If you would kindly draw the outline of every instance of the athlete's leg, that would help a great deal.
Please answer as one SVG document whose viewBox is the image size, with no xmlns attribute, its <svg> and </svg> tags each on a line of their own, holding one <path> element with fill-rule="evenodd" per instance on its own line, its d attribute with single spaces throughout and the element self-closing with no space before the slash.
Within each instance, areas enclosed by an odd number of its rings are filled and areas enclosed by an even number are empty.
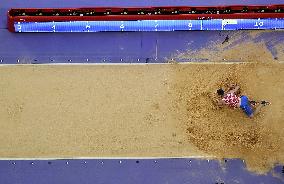
<svg viewBox="0 0 284 184">
<path fill-rule="evenodd" d="M 249 117 L 253 117 L 257 115 L 260 111 L 261 109 L 264 105 L 265 104 L 260 104 L 262 103 L 258 104 L 253 112 Z"/>
</svg>

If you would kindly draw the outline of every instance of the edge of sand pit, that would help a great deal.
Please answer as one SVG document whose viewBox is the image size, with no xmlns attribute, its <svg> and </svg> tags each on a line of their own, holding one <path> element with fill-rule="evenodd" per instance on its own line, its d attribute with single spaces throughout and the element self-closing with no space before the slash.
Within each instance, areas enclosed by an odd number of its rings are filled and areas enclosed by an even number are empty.
<svg viewBox="0 0 284 184">
<path fill-rule="evenodd" d="M 257 62 L 247 61 L 232 61 L 228 60 L 216 61 L 193 62 L 190 61 L 178 62 L 174 60 L 169 60 L 168 62 L 162 63 L 41 63 L 37 64 L 29 63 L 9 64 L 0 64 L 0 67 L 17 66 L 97 66 L 95 65 L 102 66 L 112 66 L 112 65 L 116 66 L 123 65 L 121 66 L 129 65 L 133 66 L 138 65 L 184 65 L 188 64 L 197 65 L 212 65 L 210 64 L 224 65 L 245 64 L 250 64 L 263 63 L 263 64 L 267 63 L 271 63 L 271 61 L 266 62 L 262 62 L 256 61 Z M 284 61 L 273 61 L 273 63 L 280 64 L 284 64 Z"/>
</svg>

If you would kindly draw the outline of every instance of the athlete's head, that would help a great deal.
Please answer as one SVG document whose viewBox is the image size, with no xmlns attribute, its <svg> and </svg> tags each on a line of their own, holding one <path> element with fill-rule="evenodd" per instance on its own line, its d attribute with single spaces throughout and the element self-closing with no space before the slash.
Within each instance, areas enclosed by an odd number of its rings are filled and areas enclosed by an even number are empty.
<svg viewBox="0 0 284 184">
<path fill-rule="evenodd" d="M 217 94 L 221 96 L 223 96 L 225 92 L 223 92 L 225 91 L 221 88 L 217 90 Z"/>
</svg>

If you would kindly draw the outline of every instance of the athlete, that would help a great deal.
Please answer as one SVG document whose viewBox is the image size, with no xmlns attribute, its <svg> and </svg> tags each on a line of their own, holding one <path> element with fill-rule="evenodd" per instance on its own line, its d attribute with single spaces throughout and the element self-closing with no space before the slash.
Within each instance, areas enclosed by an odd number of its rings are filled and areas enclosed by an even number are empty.
<svg viewBox="0 0 284 184">
<path fill-rule="evenodd" d="M 252 118 L 258 114 L 261 108 L 267 105 L 269 105 L 269 102 L 264 101 L 258 102 L 254 101 L 250 101 L 247 96 L 243 95 L 241 96 L 239 95 L 239 91 L 240 87 L 236 85 L 231 85 L 228 91 L 226 92 L 222 89 L 218 89 L 217 92 L 221 99 L 218 101 L 218 105 L 221 106 L 227 105 L 228 106 L 232 108 L 241 108 L 248 117 Z"/>
</svg>

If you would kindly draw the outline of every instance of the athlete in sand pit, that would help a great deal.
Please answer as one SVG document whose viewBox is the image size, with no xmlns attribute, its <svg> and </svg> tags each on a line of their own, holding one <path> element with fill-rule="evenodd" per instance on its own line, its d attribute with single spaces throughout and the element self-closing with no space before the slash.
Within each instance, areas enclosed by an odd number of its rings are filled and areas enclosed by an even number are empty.
<svg viewBox="0 0 284 184">
<path fill-rule="evenodd" d="M 221 106 L 226 105 L 232 108 L 240 108 L 244 111 L 247 116 L 251 118 L 258 114 L 260 110 L 263 106 L 268 105 L 269 103 L 265 101 L 261 101 L 260 103 L 255 101 L 249 101 L 248 97 L 244 95 L 240 96 L 239 95 L 239 91 L 240 87 L 236 85 L 237 86 L 232 85 L 226 93 L 223 89 L 219 89 L 218 88 L 217 93 L 221 98 L 218 102 L 218 105 Z"/>
</svg>

